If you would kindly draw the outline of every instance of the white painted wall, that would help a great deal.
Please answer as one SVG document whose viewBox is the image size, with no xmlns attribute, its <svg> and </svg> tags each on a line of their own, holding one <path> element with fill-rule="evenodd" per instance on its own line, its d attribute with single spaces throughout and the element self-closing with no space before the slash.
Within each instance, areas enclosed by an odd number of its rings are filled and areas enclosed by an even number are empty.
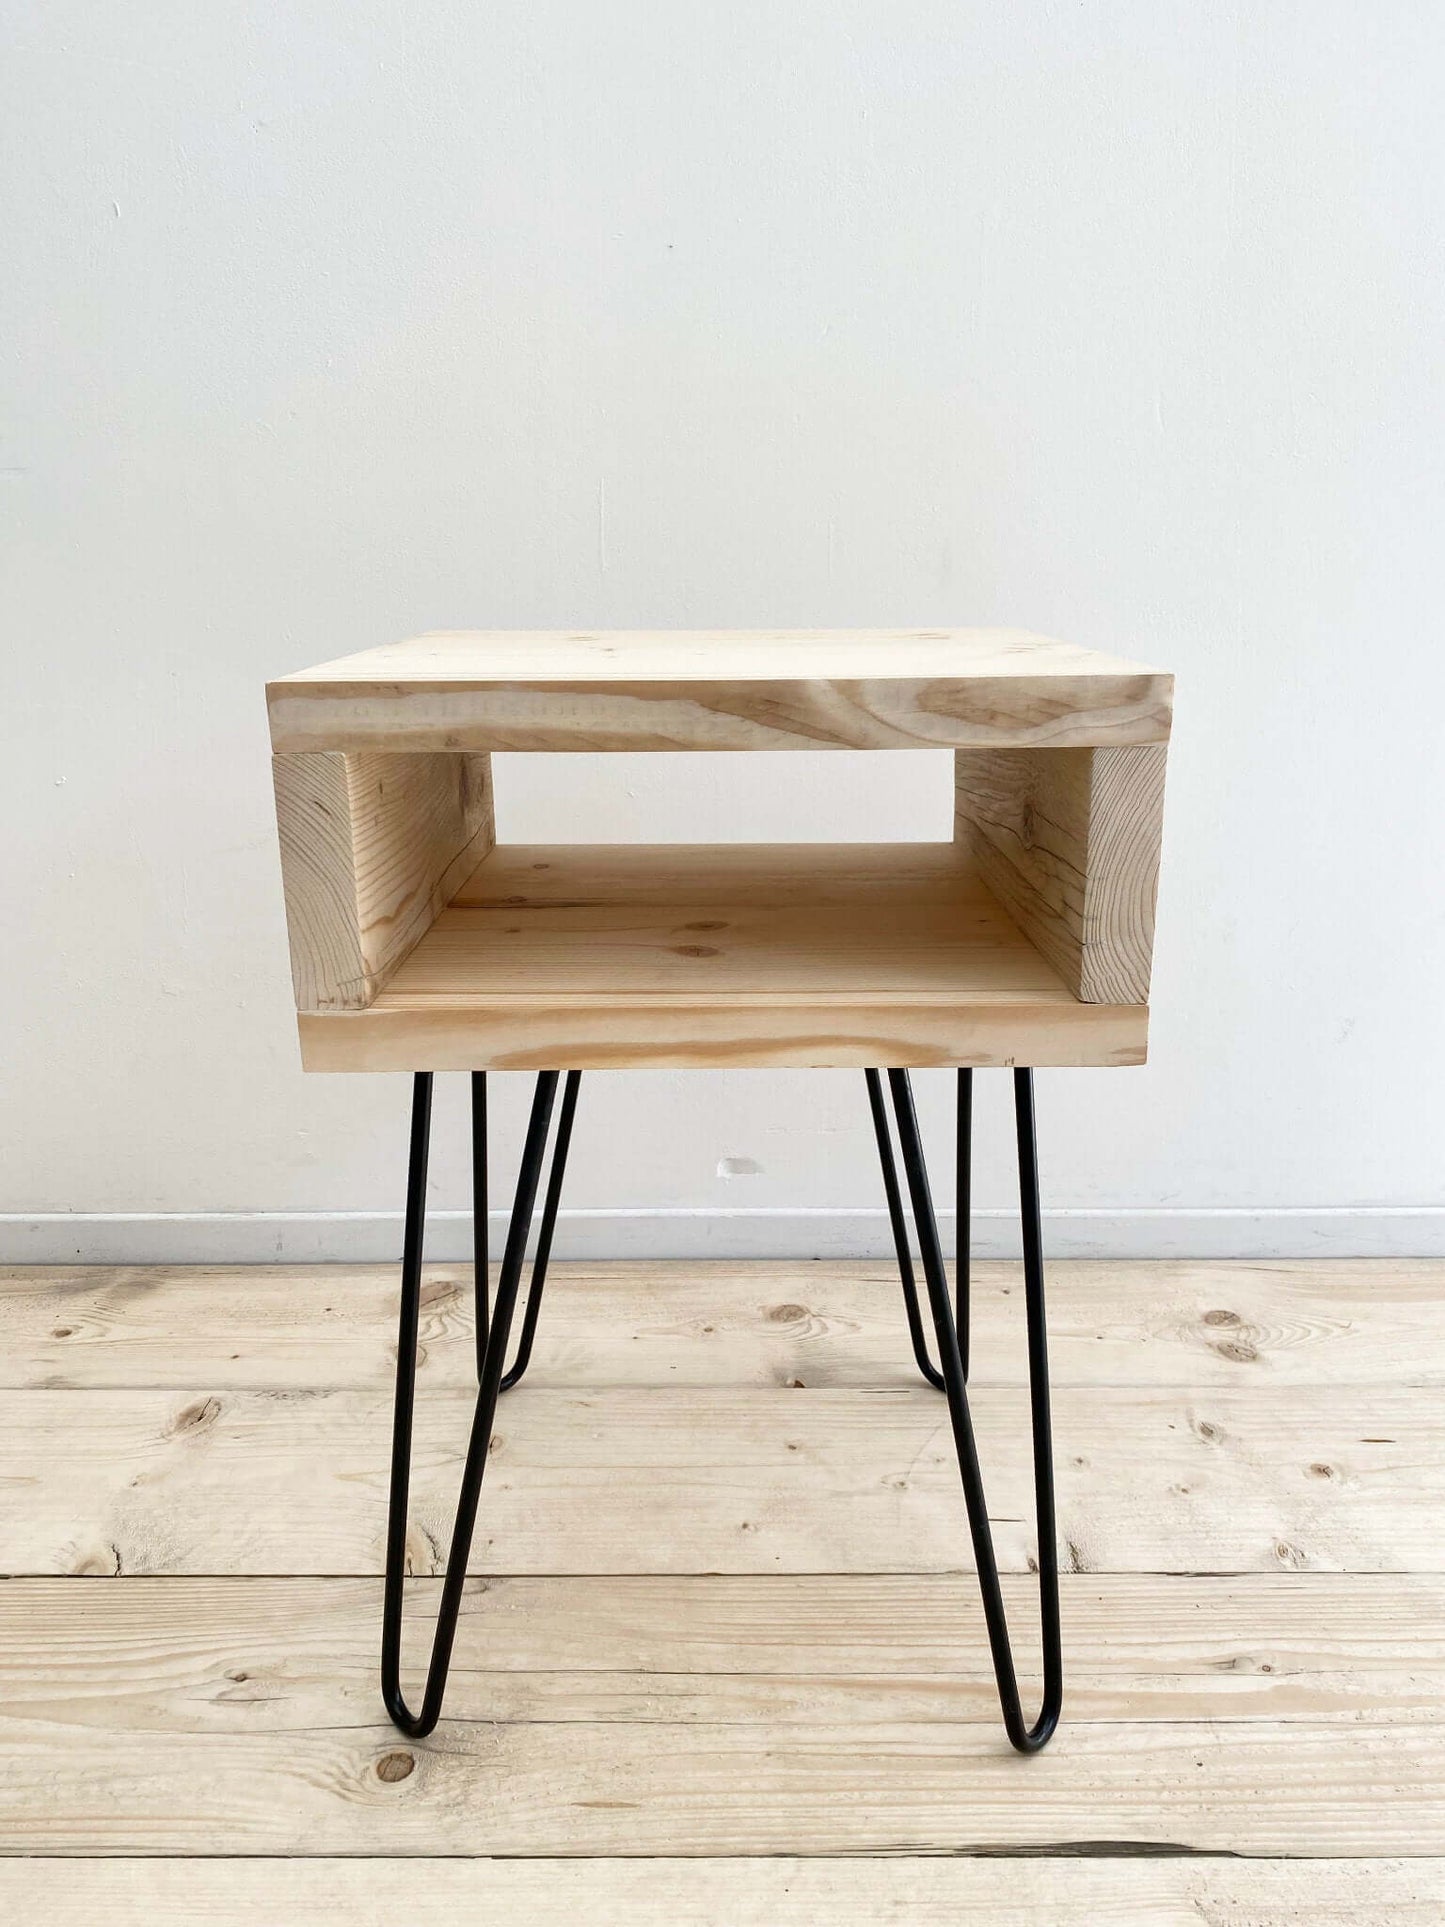
<svg viewBox="0 0 1445 1927">
<path fill-rule="evenodd" d="M 610 0 L 91 4 L 11 0 L 0 61 L 5 183 L 0 507 L 5 525 L 3 1078 L 5 1251 L 14 1257 L 387 1254 L 396 1248 L 407 1096 L 404 1079 L 301 1077 L 293 1038 L 260 688 L 266 676 L 430 626 L 1014 623 L 1163 663 L 1179 673 L 1150 1068 L 1041 1076 L 1043 1163 L 1056 1249 L 1273 1251 L 1445 1249 L 1441 1231 L 1442 415 L 1442 10 L 1431 0 L 1086 0 L 1070 6 L 953 0 Z M 569 1231 L 575 1250 L 879 1249 L 878 1192 L 856 1074 L 599 1075 L 586 1091 L 569 1200 L 587 1213 Z M 503 827 L 511 835 L 652 834 L 664 808 L 677 834 L 931 834 L 946 816 L 947 774 L 925 757 L 875 761 L 717 760 L 514 761 L 504 772 Z M 983 1079 L 980 1202 L 1009 1205 L 1002 1076 Z M 437 1203 L 463 1204 L 460 1079 L 442 1102 Z M 920 1079 L 944 1151 L 948 1080 Z M 497 1109 L 514 1125 L 522 1088 L 504 1078 Z M 753 1159 L 758 1176 L 719 1178 L 720 1158 Z"/>
</svg>

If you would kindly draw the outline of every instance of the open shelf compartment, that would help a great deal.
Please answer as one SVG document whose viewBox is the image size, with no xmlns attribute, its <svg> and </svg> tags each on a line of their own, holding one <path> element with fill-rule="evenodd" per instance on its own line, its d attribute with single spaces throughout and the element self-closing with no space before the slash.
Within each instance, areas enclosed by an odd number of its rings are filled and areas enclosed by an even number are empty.
<svg viewBox="0 0 1445 1927">
<path fill-rule="evenodd" d="M 986 887 L 963 845 L 943 843 L 799 846 L 497 846 L 486 855 L 364 1009 L 301 1016 L 304 1062 L 312 1069 L 464 1069 L 635 1065 L 1116 1064 L 1142 1061 L 1148 1023 L 1143 1006 L 1081 1003 Z"/>
<path fill-rule="evenodd" d="M 437 635 L 339 660 L 269 686 L 282 870 L 303 1061 L 310 1070 L 747 1066 L 1100 1065 L 1143 1062 L 1172 679 L 1161 672 L 1034 636 L 1002 631 L 772 632 Z M 933 746 L 954 752 L 954 840 L 937 844 L 762 846 L 497 846 L 492 805 L 491 751 L 894 749 Z"/>
</svg>

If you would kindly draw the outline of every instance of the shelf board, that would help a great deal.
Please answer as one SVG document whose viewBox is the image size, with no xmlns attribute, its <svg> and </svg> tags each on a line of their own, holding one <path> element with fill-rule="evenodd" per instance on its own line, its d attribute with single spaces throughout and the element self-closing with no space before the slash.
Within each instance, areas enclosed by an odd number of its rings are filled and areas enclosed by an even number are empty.
<svg viewBox="0 0 1445 1927">
<path fill-rule="evenodd" d="M 466 632 L 432 634 L 356 654 L 281 679 L 267 686 L 273 748 L 276 752 L 372 751 L 376 752 L 880 749 L 932 747 L 1052 747 L 1150 743 L 1168 740 L 1173 678 L 1150 667 L 1018 630 L 868 630 L 864 631 Z"/>
<path fill-rule="evenodd" d="M 1145 1006 L 1081 1004 L 982 884 L 959 845 L 949 844 L 706 846 L 498 846 L 485 857 L 365 1010 L 304 1015 L 299 1019 L 305 1066 L 317 1070 L 1010 1064 L 1125 1064 L 1143 1061 L 1148 1018 Z"/>
</svg>

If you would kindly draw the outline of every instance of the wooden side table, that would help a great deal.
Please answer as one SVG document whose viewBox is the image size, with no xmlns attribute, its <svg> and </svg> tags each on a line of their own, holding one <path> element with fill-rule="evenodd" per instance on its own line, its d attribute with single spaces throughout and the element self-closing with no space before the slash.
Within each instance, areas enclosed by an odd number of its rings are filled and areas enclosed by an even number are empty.
<svg viewBox="0 0 1445 1927">
<path fill-rule="evenodd" d="M 846 1066 L 864 1070 L 915 1361 L 947 1397 L 1005 1727 L 1018 1751 L 1041 1749 L 1058 1724 L 1062 1677 L 1032 1067 L 1143 1062 L 1172 678 L 1149 668 L 1012 631 L 727 632 L 442 633 L 344 658 L 270 684 L 268 694 L 286 907 L 303 1063 L 309 1071 L 408 1070 L 414 1076 L 383 1621 L 382 1690 L 391 1719 L 413 1737 L 439 1720 L 496 1403 L 525 1372 L 533 1344 L 582 1071 L 615 1067 Z M 790 750 L 952 748 L 956 767 L 955 835 L 949 844 L 625 847 L 496 845 L 492 818 L 491 751 Z M 992 1065 L 1014 1070 L 1044 1660 L 1043 1706 L 1031 1726 L 1021 1708 L 968 1403 L 968 1249 L 972 1071 Z M 415 1713 L 400 1690 L 400 1644 L 432 1074 L 471 1072 L 478 1393 L 425 1693 Z M 486 1073 L 491 1068 L 538 1072 L 494 1306 L 487 1296 Z M 952 1304 L 908 1074 L 917 1065 L 957 1069 L 959 1261 Z M 540 1193 L 540 1225 L 515 1363 L 505 1360 Z M 930 1359 L 909 1248 L 906 1188 L 940 1362 Z M 901 1153 L 900 1187 L 881 1066 Z"/>
</svg>

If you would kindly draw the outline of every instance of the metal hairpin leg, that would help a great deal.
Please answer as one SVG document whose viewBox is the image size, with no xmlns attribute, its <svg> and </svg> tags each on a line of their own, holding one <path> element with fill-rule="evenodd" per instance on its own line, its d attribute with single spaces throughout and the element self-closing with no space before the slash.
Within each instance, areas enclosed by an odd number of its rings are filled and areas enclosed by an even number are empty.
<svg viewBox="0 0 1445 1927">
<path fill-rule="evenodd" d="M 475 1074 L 472 1087 L 473 1163 L 479 1388 L 468 1443 L 452 1539 L 421 1710 L 414 1714 L 401 1694 L 400 1671 L 408 1506 L 432 1085 L 431 1073 L 417 1073 L 414 1081 L 399 1330 L 383 1612 L 382 1685 L 387 1714 L 402 1731 L 418 1739 L 433 1731 L 440 1715 L 498 1394 L 518 1382 L 529 1361 L 554 1227 L 581 1073 L 567 1073 L 518 1357 L 509 1373 L 504 1366 L 560 1072 L 538 1074 L 493 1310 L 488 1314 L 486 1271 L 486 1095 L 482 1074 Z"/>
<path fill-rule="evenodd" d="M 1041 1709 L 1032 1727 L 1025 1726 L 968 1401 L 966 1349 L 969 1126 L 971 1122 L 971 1072 L 959 1073 L 959 1323 L 955 1324 L 908 1072 L 893 1068 L 888 1075 L 903 1162 L 942 1370 L 932 1367 L 924 1343 L 908 1242 L 878 1072 L 866 1073 L 915 1356 L 923 1375 L 946 1391 L 1003 1720 L 1010 1743 L 1020 1752 L 1031 1753 L 1046 1745 L 1057 1725 L 1062 1701 L 1062 1663 L 1041 1231 L 1032 1071 L 1018 1068 L 1014 1075 L 1025 1286 L 1044 1685 Z"/>
<path fill-rule="evenodd" d="M 501 1378 L 500 1392 L 511 1390 L 523 1376 L 531 1359 L 562 1189 L 582 1073 L 573 1070 L 566 1074 L 536 1248 L 534 1253 L 521 1335 L 514 1364 Z M 488 1247 L 487 1127 L 486 1072 L 471 1073 L 474 1274 L 477 1372 L 479 1383 L 484 1372 L 490 1322 L 488 1299 L 489 1252 Z"/>
<path fill-rule="evenodd" d="M 907 1321 L 914 1354 L 920 1373 L 935 1389 L 944 1390 L 944 1375 L 930 1360 L 919 1304 L 905 1213 L 897 1176 L 880 1071 L 869 1069 L 865 1073 L 888 1210 L 903 1291 Z M 965 1380 L 969 1369 L 970 1331 L 970 1220 L 972 1069 L 966 1068 L 957 1071 L 956 1197 L 957 1249 L 955 1264 L 955 1319 Z"/>
</svg>

